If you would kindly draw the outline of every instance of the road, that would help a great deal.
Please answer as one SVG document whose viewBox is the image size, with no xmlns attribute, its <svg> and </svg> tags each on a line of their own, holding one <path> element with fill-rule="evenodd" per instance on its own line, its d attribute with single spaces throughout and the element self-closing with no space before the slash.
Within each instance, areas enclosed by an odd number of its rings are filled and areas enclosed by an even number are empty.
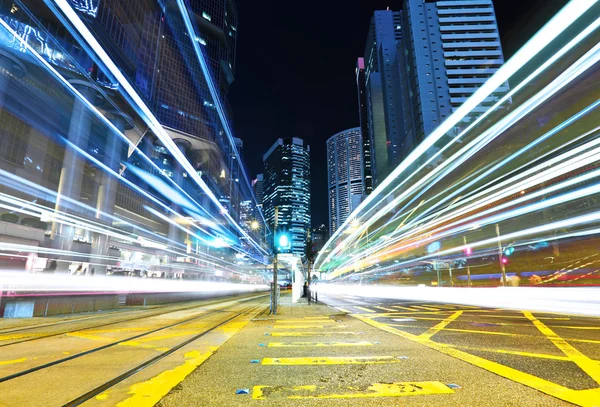
<svg viewBox="0 0 600 407">
<path fill-rule="evenodd" d="M 84 315 L 67 319 L 51 318 L 36 320 L 38 324 L 25 322 L 21 327 L 8 320 L 4 330 L 0 319 L 0 406 L 73 406 L 83 404 L 93 406 L 135 405 L 135 387 L 153 386 L 155 403 L 195 368 L 211 356 L 214 351 L 240 329 L 255 315 L 265 309 L 265 295 L 254 295 L 249 296 L 179 304 L 145 309 L 108 313 L 102 316 Z"/>
<path fill-rule="evenodd" d="M 600 318 L 562 314 L 522 311 L 442 303 L 374 299 L 347 295 L 320 297 L 327 305 L 292 304 L 288 296 L 284 295 L 278 316 L 268 315 L 268 297 L 255 295 L 125 310 L 103 314 L 16 321 L 0 321 L 0 407 L 43 406 L 117 406 L 121 407 L 252 406 L 424 406 L 600 406 Z"/>
</svg>

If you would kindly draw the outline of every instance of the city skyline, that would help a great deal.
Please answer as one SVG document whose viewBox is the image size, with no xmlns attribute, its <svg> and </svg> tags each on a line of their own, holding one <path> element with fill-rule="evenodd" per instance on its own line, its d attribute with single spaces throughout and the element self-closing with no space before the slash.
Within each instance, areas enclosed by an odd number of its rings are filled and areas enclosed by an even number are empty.
<svg viewBox="0 0 600 407">
<path fill-rule="evenodd" d="M 347 2 L 334 2 L 323 4 L 323 15 L 340 15 L 344 18 L 333 19 L 327 24 L 315 26 L 303 24 L 314 17 L 314 8 L 308 2 L 297 5 L 296 14 L 299 19 L 281 20 L 275 16 L 276 2 L 270 0 L 259 4 L 238 4 L 239 14 L 243 17 L 238 31 L 245 34 L 239 38 L 236 80 L 231 86 L 230 98 L 234 114 L 234 129 L 237 136 L 253 142 L 245 148 L 244 159 L 252 176 L 262 171 L 262 155 L 277 138 L 290 134 L 303 138 L 312 146 L 311 158 L 314 173 L 326 173 L 326 139 L 341 129 L 359 126 L 356 72 L 357 56 L 363 55 L 368 27 L 374 10 L 400 9 L 402 1 L 382 1 L 358 2 L 349 7 Z M 502 46 L 507 60 L 519 47 L 565 4 L 566 0 L 534 0 L 527 2 L 512 0 L 494 2 Z M 315 178 L 312 187 L 313 224 L 328 223 L 327 192 L 326 178 Z M 274 31 L 289 33 L 284 37 L 274 37 L 275 44 L 269 46 L 263 41 Z M 308 68 L 306 55 L 312 55 L 312 59 L 321 63 L 318 70 Z M 317 48 L 312 45 L 320 42 L 326 37 L 335 47 Z M 266 18 L 273 22 L 273 27 L 249 23 L 243 21 L 259 21 Z"/>
</svg>

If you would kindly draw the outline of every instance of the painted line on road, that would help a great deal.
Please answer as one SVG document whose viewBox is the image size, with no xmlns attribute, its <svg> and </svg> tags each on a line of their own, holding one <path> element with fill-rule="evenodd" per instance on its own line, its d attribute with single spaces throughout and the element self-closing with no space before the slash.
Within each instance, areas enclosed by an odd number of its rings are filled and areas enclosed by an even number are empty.
<svg viewBox="0 0 600 407">
<path fill-rule="evenodd" d="M 392 312 L 395 312 L 395 310 L 393 309 L 380 306 L 375 306 L 373 307 L 384 311 Z"/>
<path fill-rule="evenodd" d="M 264 358 L 261 364 L 264 365 L 278 366 L 311 365 L 337 365 L 360 364 L 380 364 L 399 363 L 404 361 L 394 356 L 365 356 L 363 357 L 299 357 L 277 358 Z"/>
<path fill-rule="evenodd" d="M 366 312 L 372 313 L 376 313 L 377 312 L 370 309 L 364 307 L 358 306 L 354 306 L 354 308 L 356 308 Z"/>
<path fill-rule="evenodd" d="M 577 364 L 583 371 L 600 385 L 600 367 L 596 362 L 589 358 L 571 345 L 564 339 L 558 335 L 551 329 L 542 322 L 537 319 L 531 312 L 522 312 L 537 328 L 543 334 L 573 362 Z"/>
<path fill-rule="evenodd" d="M 270 333 L 270 336 L 277 337 L 284 337 L 291 336 L 289 337 L 300 336 L 321 336 L 344 335 L 362 335 L 362 332 L 346 332 L 341 332 L 274 332 Z"/>
<path fill-rule="evenodd" d="M 352 312 L 343 308 L 339 307 L 335 307 L 335 309 L 344 313 L 351 314 Z"/>
<path fill-rule="evenodd" d="M 280 325 L 274 326 L 274 328 L 279 329 L 329 329 L 344 328 L 348 328 L 348 326 L 346 325 L 314 325 L 310 324 L 312 325 Z"/>
<path fill-rule="evenodd" d="M 270 342 L 267 347 L 343 347 L 366 346 L 371 346 L 375 345 L 371 342 L 365 341 L 361 341 L 357 342 Z"/>
<path fill-rule="evenodd" d="M 19 358 L 21 359 L 16 359 L 10 360 L 0 361 L 0 366 L 21 363 L 25 362 L 29 358 Z"/>
<path fill-rule="evenodd" d="M 565 361 L 571 361 L 567 356 L 559 356 L 547 354 L 534 353 L 518 351 L 505 350 L 501 349 L 487 348 L 482 348 L 469 346 L 465 346 L 452 344 L 448 346 L 460 349 L 496 353 L 513 355 L 529 357 Z"/>
<path fill-rule="evenodd" d="M 397 305 L 392 305 L 391 307 L 398 309 L 400 309 L 413 312 L 415 311 L 417 311 L 412 308 L 405 307 Z"/>
<path fill-rule="evenodd" d="M 479 330 L 473 330 L 453 328 L 444 328 L 443 331 L 449 331 L 469 333 L 482 334 L 496 335 L 505 336 L 527 336 L 531 337 L 532 335 L 515 334 L 503 332 L 498 332 Z M 393 324 L 386 324 L 389 326 L 396 327 L 419 328 L 413 325 Z"/>
<path fill-rule="evenodd" d="M 354 315 L 354 317 L 372 326 L 414 342 L 422 344 L 430 348 L 455 358 L 479 367 L 515 382 L 525 385 L 562 400 L 584 407 L 592 407 L 597 405 L 597 392 L 586 392 L 576 391 L 527 373 L 518 370 L 462 351 L 442 343 L 435 342 L 429 339 L 424 339 L 412 334 L 387 326 L 387 325 L 359 315 Z"/>
<path fill-rule="evenodd" d="M 419 334 L 420 337 L 425 339 L 429 339 L 440 331 L 444 329 L 449 324 L 453 321 L 457 319 L 463 312 L 464 311 L 457 311 L 447 318 L 428 330 L 420 335 Z"/>
<path fill-rule="evenodd" d="M 153 407 L 177 385 L 209 358 L 213 355 L 215 351 L 250 322 L 253 315 L 243 316 L 244 320 L 234 320 L 227 323 L 222 326 L 217 330 L 222 338 L 220 343 L 216 346 L 203 346 L 201 350 L 193 350 L 183 355 L 184 363 L 170 370 L 166 370 L 149 380 L 131 385 L 128 392 L 130 397 L 116 404 L 116 407 Z M 105 393 L 98 396 L 107 398 Z"/>
<path fill-rule="evenodd" d="M 455 392 L 444 384 L 440 382 L 428 381 L 430 382 L 410 382 L 388 383 L 376 383 L 366 386 L 339 387 L 335 389 L 336 393 L 324 393 L 330 390 L 324 386 L 318 386 L 313 385 L 289 387 L 257 386 L 253 388 L 252 398 L 257 400 L 266 399 L 274 395 L 280 395 L 290 399 L 341 399 L 413 396 L 440 394 L 452 394 Z M 318 391 L 325 394 L 314 394 Z"/>
<path fill-rule="evenodd" d="M 413 308 L 415 308 L 430 311 L 441 311 L 441 309 L 440 308 L 436 308 L 427 306 L 424 306 L 412 305 Z"/>
</svg>

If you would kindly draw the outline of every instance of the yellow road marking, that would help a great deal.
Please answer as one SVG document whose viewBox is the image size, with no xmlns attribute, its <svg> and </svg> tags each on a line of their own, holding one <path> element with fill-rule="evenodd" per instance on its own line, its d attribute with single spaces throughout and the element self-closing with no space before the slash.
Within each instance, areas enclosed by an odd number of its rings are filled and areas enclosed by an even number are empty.
<svg viewBox="0 0 600 407">
<path fill-rule="evenodd" d="M 45 335 L 46 334 L 35 334 L 29 333 L 31 334 L 18 334 L 6 335 L 0 336 L 0 341 L 4 341 L 9 340 L 26 338 L 33 337 L 37 337 Z"/>
<path fill-rule="evenodd" d="M 364 357 L 300 357 L 278 358 L 264 358 L 262 361 L 262 365 L 334 365 L 357 364 L 379 364 L 398 363 L 403 361 L 393 356 L 366 356 Z"/>
<path fill-rule="evenodd" d="M 377 312 L 370 309 L 364 307 L 358 306 L 353 306 L 356 308 L 366 312 L 372 313 L 376 313 Z"/>
<path fill-rule="evenodd" d="M 373 307 L 384 311 L 392 312 L 395 312 L 395 310 L 393 309 L 380 306 L 375 306 Z"/>
<path fill-rule="evenodd" d="M 199 331 L 183 331 L 179 332 L 176 332 L 168 334 L 160 335 L 155 336 L 146 338 L 138 339 L 137 341 L 142 343 L 155 341 L 157 340 L 168 339 L 177 337 L 190 335 L 199 333 L 197 332 Z"/>
<path fill-rule="evenodd" d="M 21 358 L 19 359 L 0 361 L 0 366 L 14 364 L 25 362 L 28 359 L 26 358 Z"/>
<path fill-rule="evenodd" d="M 600 344 L 600 340 L 596 340 L 580 339 L 570 338 L 566 338 L 566 340 L 572 342 L 576 342 L 589 343 Z"/>
<path fill-rule="evenodd" d="M 334 307 L 338 310 L 345 313 L 350 314 L 351 314 L 351 311 L 345 309 L 340 307 Z"/>
<path fill-rule="evenodd" d="M 358 335 L 363 333 L 353 332 L 272 332 L 270 335 L 274 337 L 301 336 L 320 336 L 341 335 Z"/>
<path fill-rule="evenodd" d="M 600 330 L 600 327 L 587 327 L 573 326 L 565 326 L 553 325 L 550 327 L 555 328 L 576 329 L 587 330 Z"/>
<path fill-rule="evenodd" d="M 541 332 L 557 347 L 575 363 L 587 374 L 600 385 L 600 366 L 571 345 L 565 340 L 548 327 L 529 312 L 522 312 L 538 329 Z"/>
<path fill-rule="evenodd" d="M 317 325 L 328 324 L 335 324 L 336 322 L 330 319 L 328 320 L 287 320 L 277 321 L 276 320 L 275 325 L 283 325 L 306 324 L 310 325 L 310 324 L 314 325 L 319 324 Z"/>
<path fill-rule="evenodd" d="M 357 342 L 291 342 L 287 343 L 283 342 L 270 342 L 267 347 L 340 347 L 363 346 L 371 346 L 375 345 L 371 342 L 365 341 L 361 341 Z"/>
<path fill-rule="evenodd" d="M 185 362 L 181 365 L 173 369 L 165 371 L 147 381 L 135 384 L 130 387 L 128 393 L 130 397 L 115 405 L 118 407 L 153 407 L 177 385 L 181 382 L 199 366 L 207 360 L 220 346 L 209 346 L 203 353 L 197 350 L 189 352 L 184 355 Z M 221 345 L 250 322 L 251 315 L 246 320 L 240 321 L 232 321 L 222 326 L 225 337 Z"/>
<path fill-rule="evenodd" d="M 65 335 L 69 336 L 84 339 L 105 342 L 111 342 L 115 340 L 113 338 L 105 337 L 89 334 L 82 332 L 72 332 Z"/>
<path fill-rule="evenodd" d="M 387 325 L 359 315 L 355 315 L 354 317 L 368 324 L 393 334 L 415 342 L 420 343 L 430 348 L 484 369 L 513 381 L 520 383 L 555 397 L 583 407 L 594 407 L 597 403 L 597 398 L 594 393 L 582 393 L 565 387 L 518 370 L 506 366 L 459 350 L 445 344 L 435 342 L 429 339 L 424 339 L 412 334 L 392 328 Z"/>
<path fill-rule="evenodd" d="M 348 328 L 348 326 L 346 325 L 333 325 L 335 326 L 327 325 L 289 325 L 287 326 L 283 325 L 278 326 L 280 325 L 274 327 L 274 328 L 279 329 L 311 329 L 309 328 L 318 329 L 325 329 Z"/>
<path fill-rule="evenodd" d="M 313 394 L 318 390 L 327 390 L 324 386 L 317 387 L 313 385 L 288 387 L 254 386 L 252 395 L 253 399 L 265 399 L 275 394 L 281 393 L 286 394 L 288 399 L 335 399 L 388 397 L 411 396 L 437 394 L 451 394 L 455 392 L 443 383 L 430 381 L 431 382 L 410 382 L 388 383 L 375 383 L 368 386 L 339 387 L 339 393 L 329 394 Z"/>
<path fill-rule="evenodd" d="M 449 324 L 456 319 L 461 315 L 463 311 L 457 311 L 450 316 L 439 323 L 424 333 L 420 335 L 421 338 L 428 339 L 430 338 L 441 330 L 443 329 Z"/>
<path fill-rule="evenodd" d="M 423 306 L 412 305 L 413 308 L 421 309 L 431 311 L 440 311 L 440 309 L 438 308 Z"/>
<path fill-rule="evenodd" d="M 393 308 L 406 310 L 408 311 L 412 311 L 414 312 L 415 310 L 411 308 L 401 306 L 397 305 L 392 305 Z"/>
<path fill-rule="evenodd" d="M 445 328 L 442 330 L 446 331 L 463 332 L 467 333 L 486 334 L 492 335 L 511 336 L 530 336 L 532 335 L 512 334 L 513 333 L 498 332 L 478 330 L 473 330 L 454 328 Z M 392 324 L 386 324 L 389 326 L 393 327 L 397 327 L 418 328 L 414 325 Z"/>
<path fill-rule="evenodd" d="M 495 353 L 508 354 L 522 356 L 549 359 L 565 361 L 569 361 L 569 358 L 565 356 L 558 356 L 547 354 L 543 354 L 526 352 L 505 350 L 501 349 L 485 348 L 472 347 L 468 346 L 456 345 L 448 345 L 448 346 L 461 349 L 469 350 L 490 352 Z"/>
</svg>

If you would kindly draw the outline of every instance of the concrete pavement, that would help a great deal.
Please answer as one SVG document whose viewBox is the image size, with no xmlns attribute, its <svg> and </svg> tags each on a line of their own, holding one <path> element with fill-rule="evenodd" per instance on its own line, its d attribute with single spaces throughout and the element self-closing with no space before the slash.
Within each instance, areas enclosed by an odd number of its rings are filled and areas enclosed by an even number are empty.
<svg viewBox="0 0 600 407">
<path fill-rule="evenodd" d="M 291 405 L 346 406 L 350 405 L 373 406 L 503 406 L 566 406 L 570 404 L 546 395 L 419 343 L 388 332 L 350 315 L 343 310 L 323 305 L 291 305 L 284 296 L 277 316 L 261 315 L 253 320 L 159 403 L 160 407 L 201 406 L 284 406 Z"/>
</svg>

